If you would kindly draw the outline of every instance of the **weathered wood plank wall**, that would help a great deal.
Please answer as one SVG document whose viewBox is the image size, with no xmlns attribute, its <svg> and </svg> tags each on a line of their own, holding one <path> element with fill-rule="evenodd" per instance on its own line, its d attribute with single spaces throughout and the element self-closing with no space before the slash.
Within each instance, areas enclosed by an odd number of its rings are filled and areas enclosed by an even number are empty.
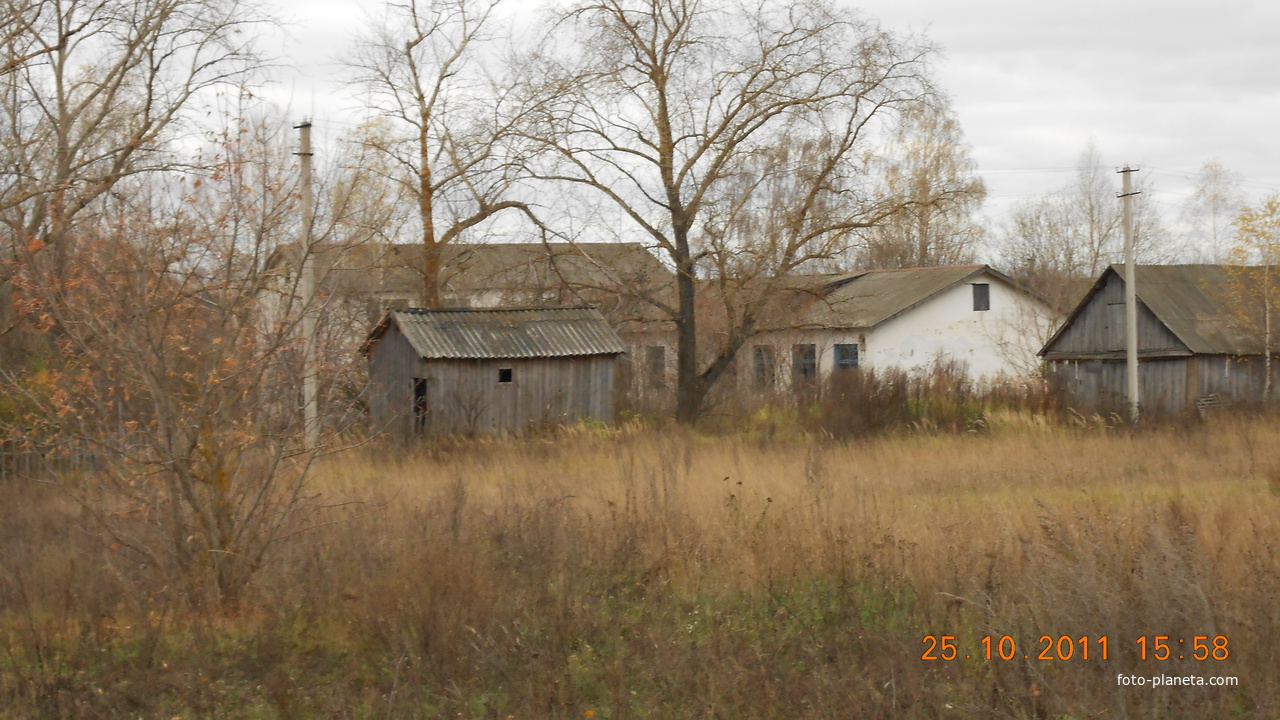
<svg viewBox="0 0 1280 720">
<path fill-rule="evenodd" d="M 1240 358 L 1222 355 L 1204 355 L 1188 358 L 1149 359 L 1139 364 L 1141 403 L 1145 411 L 1163 413 L 1191 412 L 1195 410 L 1197 398 L 1216 394 L 1238 404 L 1261 402 L 1264 390 L 1265 365 L 1261 357 Z M 1063 360 L 1049 363 L 1052 377 L 1064 383 L 1073 404 L 1081 411 L 1122 408 L 1127 399 L 1127 382 L 1124 361 L 1092 359 L 1075 361 Z M 1280 358 L 1272 362 L 1272 393 L 1280 393 Z"/>
<path fill-rule="evenodd" d="M 394 324 L 379 341 L 370 358 L 370 409 L 374 427 L 402 437 L 418 431 L 433 433 L 471 433 L 520 432 L 536 425 L 572 423 L 582 420 L 614 421 L 616 357 L 611 355 L 526 359 L 422 360 Z M 426 414 L 422 429 L 414 426 L 414 388 L 416 379 L 427 380 Z M 511 370 L 511 382 L 499 382 L 502 369 Z"/>
<path fill-rule="evenodd" d="M 1092 298 L 1090 302 L 1054 345 L 1054 352 L 1086 354 L 1090 353 L 1123 352 L 1125 348 L 1125 333 L 1123 280 L 1116 275 L 1112 275 L 1105 286 Z M 1138 344 L 1142 351 L 1188 351 L 1185 345 L 1167 328 L 1156 317 L 1146 306 L 1139 302 L 1138 313 Z"/>
<path fill-rule="evenodd" d="M 1093 359 L 1076 361 L 1058 361 L 1050 363 L 1052 377 L 1065 384 L 1072 406 L 1083 412 L 1123 409 L 1127 400 L 1128 387 L 1125 362 Z M 1187 384 L 1187 358 L 1150 360 L 1139 364 L 1139 388 L 1144 411 L 1164 413 L 1179 412 L 1187 408 L 1188 402 L 1194 403 L 1194 398 L 1188 399 Z"/>
</svg>

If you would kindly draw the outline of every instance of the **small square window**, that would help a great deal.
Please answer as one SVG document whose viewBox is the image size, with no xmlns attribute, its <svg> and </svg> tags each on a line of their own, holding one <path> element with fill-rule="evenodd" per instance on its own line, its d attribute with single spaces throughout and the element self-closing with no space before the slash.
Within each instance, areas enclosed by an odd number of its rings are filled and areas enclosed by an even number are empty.
<svg viewBox="0 0 1280 720">
<path fill-rule="evenodd" d="M 974 311 L 986 311 L 990 309 L 990 285 L 985 283 L 975 283 L 972 285 L 973 291 L 973 307 Z"/>
<path fill-rule="evenodd" d="M 513 368 L 500 368 L 498 371 L 498 382 L 501 384 L 508 384 L 513 382 Z"/>
<path fill-rule="evenodd" d="M 855 344 L 835 344 L 834 351 L 835 369 L 842 370 L 856 368 L 859 364 L 859 347 Z"/>
</svg>

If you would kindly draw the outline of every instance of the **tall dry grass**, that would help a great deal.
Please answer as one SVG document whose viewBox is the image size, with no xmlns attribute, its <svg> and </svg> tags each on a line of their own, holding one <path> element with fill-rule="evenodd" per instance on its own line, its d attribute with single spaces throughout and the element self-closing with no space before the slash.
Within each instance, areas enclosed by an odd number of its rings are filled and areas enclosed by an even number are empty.
<svg viewBox="0 0 1280 720">
<path fill-rule="evenodd" d="M 238 614 L 192 611 L 161 587 L 137 588 L 120 557 L 75 531 L 75 512 L 44 487 L 1 487 L 0 703 L 9 717 L 163 716 L 564 718 L 787 717 L 1273 717 L 1280 713 L 1280 561 L 1280 423 L 1252 419 L 1139 433 L 1051 428 L 1011 414 L 986 433 L 923 434 L 848 444 L 802 438 L 709 437 L 668 432 L 581 430 L 524 442 L 481 441 L 408 453 L 382 448 L 331 458 L 316 480 L 313 512 L 263 570 Z M 1141 636 L 1226 636 L 1231 654 L 1226 661 L 1138 661 L 1135 640 Z M 1110 659 L 1036 661 L 1041 635 L 1110 637 Z M 1153 689 L 1117 686 L 1117 673 L 1239 676 L 1239 687 Z M 951 662 L 921 660 L 924 635 L 956 635 L 961 657 Z M 1017 638 L 1015 660 L 975 660 L 985 636 Z"/>
</svg>

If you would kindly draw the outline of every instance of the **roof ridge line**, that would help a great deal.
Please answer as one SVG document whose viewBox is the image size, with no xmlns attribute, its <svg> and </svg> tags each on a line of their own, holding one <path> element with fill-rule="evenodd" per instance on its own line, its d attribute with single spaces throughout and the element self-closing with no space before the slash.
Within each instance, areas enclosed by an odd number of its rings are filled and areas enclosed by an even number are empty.
<svg viewBox="0 0 1280 720">
<path fill-rule="evenodd" d="M 577 310 L 598 310 L 597 306 L 591 305 L 576 305 L 574 306 L 558 306 L 548 307 L 526 306 L 502 307 L 484 307 L 478 308 L 474 307 L 460 308 L 422 308 L 418 307 L 408 308 L 390 308 L 389 312 L 404 312 L 414 314 L 446 313 L 485 312 L 539 312 Z"/>
</svg>

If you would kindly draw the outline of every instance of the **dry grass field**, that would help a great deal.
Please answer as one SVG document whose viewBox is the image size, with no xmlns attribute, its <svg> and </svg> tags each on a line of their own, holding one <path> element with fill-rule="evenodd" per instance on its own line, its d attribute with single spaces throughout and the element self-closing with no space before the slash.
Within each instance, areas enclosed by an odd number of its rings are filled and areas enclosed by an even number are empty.
<svg viewBox="0 0 1280 720">
<path fill-rule="evenodd" d="M 978 433 L 905 435 L 848 443 L 777 432 L 713 436 L 633 428 L 616 431 L 581 429 L 519 442 L 477 441 L 413 453 L 372 447 L 331 457 L 318 469 L 310 509 L 235 609 L 197 610 L 181 604 L 168 588 L 142 584 L 126 559 L 80 530 L 76 512 L 49 486 L 11 482 L 0 489 L 0 717 L 327 718 L 1267 718 L 1280 716 L 1280 421 L 1243 419 L 1137 432 L 1098 427 L 1054 428 L 1010 417 Z M 1139 687 L 1116 684 L 1118 675 L 1238 677 L 1235 687 Z M 955 660 L 924 660 L 928 637 L 954 636 Z M 1157 635 L 1171 638 L 1170 660 L 1137 657 L 1144 635 L 1151 655 Z M 1218 644 L 1225 659 L 1190 660 L 1198 635 Z M 1055 659 L 1038 659 L 1048 635 Z"/>
</svg>

